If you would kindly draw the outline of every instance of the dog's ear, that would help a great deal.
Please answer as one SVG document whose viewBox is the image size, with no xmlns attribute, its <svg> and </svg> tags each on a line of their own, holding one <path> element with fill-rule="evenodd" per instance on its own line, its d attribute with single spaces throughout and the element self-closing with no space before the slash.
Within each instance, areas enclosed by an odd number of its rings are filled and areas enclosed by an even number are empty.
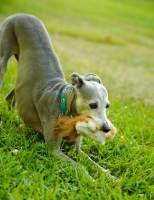
<svg viewBox="0 0 154 200">
<path fill-rule="evenodd" d="M 76 73 L 74 73 L 70 76 L 71 82 L 73 86 L 77 86 L 75 87 L 79 89 L 80 88 L 81 88 L 84 83 L 84 77 L 79 75 L 79 74 L 75 72 Z"/>
<path fill-rule="evenodd" d="M 95 74 L 91 73 L 88 74 L 87 73 L 84 77 L 86 81 L 94 81 L 99 83 L 102 84 L 101 79 L 99 78 L 100 77 Z"/>
</svg>

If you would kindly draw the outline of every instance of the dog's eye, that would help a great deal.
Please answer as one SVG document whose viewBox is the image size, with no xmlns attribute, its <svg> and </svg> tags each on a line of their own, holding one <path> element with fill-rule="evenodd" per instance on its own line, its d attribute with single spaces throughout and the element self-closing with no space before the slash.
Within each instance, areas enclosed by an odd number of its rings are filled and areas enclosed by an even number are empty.
<svg viewBox="0 0 154 200">
<path fill-rule="evenodd" d="M 97 103 L 92 103 L 88 105 L 91 107 L 89 108 L 93 109 L 97 109 L 98 105 Z"/>
<path fill-rule="evenodd" d="M 109 102 L 106 106 L 106 108 L 107 110 L 110 106 Z"/>
</svg>

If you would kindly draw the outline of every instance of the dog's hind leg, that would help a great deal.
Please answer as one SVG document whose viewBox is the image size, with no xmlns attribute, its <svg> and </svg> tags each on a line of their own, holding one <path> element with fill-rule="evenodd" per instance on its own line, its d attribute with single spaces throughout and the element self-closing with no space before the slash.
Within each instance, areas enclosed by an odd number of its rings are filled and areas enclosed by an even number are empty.
<svg viewBox="0 0 154 200">
<path fill-rule="evenodd" d="M 4 46 L 3 47 L 3 42 L 1 40 L 1 36 L 0 38 L 0 88 L 1 90 L 4 75 L 7 69 L 7 64 L 8 60 L 11 56 L 10 52 L 7 50 L 5 52 L 5 48 L 3 48 Z M 9 46 L 8 47 L 9 49 Z"/>
<path fill-rule="evenodd" d="M 1 54 L 0 56 L 0 88 L 1 90 L 3 79 L 3 77 L 6 71 L 7 61 L 6 62 L 4 58 L 2 58 Z M 1 53 L 1 48 L 0 50 L 0 55 Z M 1 44 L 0 43 L 0 45 L 1 45 Z"/>
<path fill-rule="evenodd" d="M 7 100 L 8 105 L 8 109 L 11 110 L 11 108 L 15 108 L 15 102 L 16 104 L 15 97 L 15 88 L 13 89 L 9 92 L 5 98 L 6 102 Z M 19 59 L 17 54 L 14 55 L 17 61 L 19 60 L 17 59 Z"/>
<path fill-rule="evenodd" d="M 10 16 L 9 18 L 6 19 L 0 28 L 0 88 L 1 90 L 4 75 L 7 69 L 7 63 L 9 59 L 12 55 L 15 55 L 16 59 L 18 59 L 19 51 L 19 49 L 17 41 L 14 30 L 14 26 L 13 21 Z"/>
<path fill-rule="evenodd" d="M 16 104 L 15 97 L 15 89 L 14 89 L 10 91 L 5 98 L 6 102 L 7 100 L 8 105 L 8 109 L 11 110 L 11 108 L 15 108 L 15 102 Z"/>
</svg>

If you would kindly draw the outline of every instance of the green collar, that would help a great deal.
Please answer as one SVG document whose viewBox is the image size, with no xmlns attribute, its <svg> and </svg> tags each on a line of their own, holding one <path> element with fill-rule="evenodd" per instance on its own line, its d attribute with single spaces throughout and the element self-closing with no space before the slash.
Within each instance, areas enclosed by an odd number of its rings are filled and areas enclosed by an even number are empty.
<svg viewBox="0 0 154 200">
<path fill-rule="evenodd" d="M 66 104 L 66 92 L 69 86 L 70 85 L 66 85 L 62 91 L 61 96 L 61 105 L 62 115 L 72 116 L 69 110 L 67 109 Z"/>
</svg>

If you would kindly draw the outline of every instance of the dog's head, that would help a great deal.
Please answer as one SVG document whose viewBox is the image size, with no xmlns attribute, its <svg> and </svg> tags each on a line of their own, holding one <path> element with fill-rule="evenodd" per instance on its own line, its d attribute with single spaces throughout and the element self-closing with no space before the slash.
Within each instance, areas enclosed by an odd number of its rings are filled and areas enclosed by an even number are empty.
<svg viewBox="0 0 154 200">
<path fill-rule="evenodd" d="M 108 94 L 106 89 L 102 84 L 100 79 L 97 75 L 93 74 L 88 74 L 84 76 L 82 76 L 76 73 L 73 73 L 70 78 L 73 88 L 73 92 L 75 96 L 74 101 L 74 106 L 78 115 L 86 114 L 88 115 L 99 123 L 101 131 L 105 132 L 106 133 L 110 131 L 110 127 L 109 122 L 106 116 L 106 111 L 107 109 L 110 105 L 108 98 Z"/>
</svg>

